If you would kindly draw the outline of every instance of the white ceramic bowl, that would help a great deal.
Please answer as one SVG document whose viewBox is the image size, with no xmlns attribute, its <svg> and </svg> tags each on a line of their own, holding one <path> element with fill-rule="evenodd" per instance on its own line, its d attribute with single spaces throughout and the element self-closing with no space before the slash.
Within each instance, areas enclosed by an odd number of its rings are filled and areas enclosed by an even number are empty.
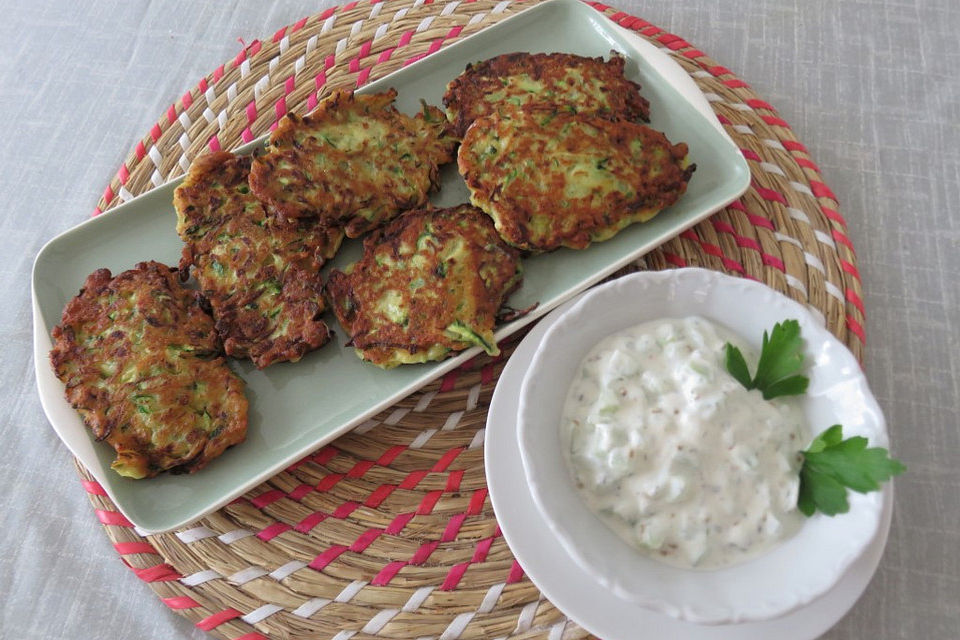
<svg viewBox="0 0 960 640">
<path fill-rule="evenodd" d="M 871 446 L 888 446 L 884 420 L 856 359 L 806 308 L 762 284 L 699 268 L 632 274 L 591 290 L 560 317 L 543 338 L 521 387 L 518 429 L 524 472 L 539 510 L 571 559 L 619 597 L 686 621 L 704 624 L 737 623 L 775 618 L 805 605 L 831 588 L 879 531 L 883 493 L 849 493 L 850 512 L 830 518 L 819 513 L 806 520 L 798 533 L 763 555 L 731 567 L 708 571 L 679 569 L 648 558 L 622 540 L 590 511 L 576 489 L 561 450 L 560 425 L 565 396 L 582 359 L 601 338 L 637 324 L 660 318 L 700 315 L 726 326 L 759 352 L 761 335 L 778 321 L 793 318 L 800 322 L 810 386 L 802 401 L 812 435 L 841 422 L 845 436 L 868 436 Z"/>
</svg>

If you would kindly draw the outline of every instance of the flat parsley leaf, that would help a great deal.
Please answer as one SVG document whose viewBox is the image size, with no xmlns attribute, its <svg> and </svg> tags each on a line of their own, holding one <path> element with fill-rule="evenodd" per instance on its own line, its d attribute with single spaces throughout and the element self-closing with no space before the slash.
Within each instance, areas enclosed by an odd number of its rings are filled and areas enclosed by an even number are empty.
<svg viewBox="0 0 960 640">
<path fill-rule="evenodd" d="M 738 348 L 729 343 L 725 344 L 726 354 L 726 367 L 729 373 L 747 389 L 759 389 L 766 400 L 781 396 L 804 394 L 808 386 L 809 379 L 799 373 L 803 366 L 803 342 L 800 336 L 800 328 L 798 320 L 785 320 L 784 322 L 775 324 L 770 333 L 764 332 L 760 357 L 755 375 L 751 379 L 745 359 Z"/>
<path fill-rule="evenodd" d="M 889 458 L 887 449 L 879 447 L 867 448 L 867 438 L 856 436 L 843 440 L 841 424 L 832 426 L 815 438 L 808 449 L 802 453 L 804 461 L 801 469 L 798 508 L 808 517 L 818 510 L 830 516 L 848 511 L 847 488 L 862 493 L 878 490 L 881 483 L 905 471 L 907 467 L 897 460 Z"/>
</svg>

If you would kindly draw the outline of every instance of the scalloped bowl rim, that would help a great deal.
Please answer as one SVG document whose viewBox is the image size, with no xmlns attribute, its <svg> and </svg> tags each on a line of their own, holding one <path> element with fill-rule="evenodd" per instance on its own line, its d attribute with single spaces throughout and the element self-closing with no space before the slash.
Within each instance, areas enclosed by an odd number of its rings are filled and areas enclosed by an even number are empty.
<svg viewBox="0 0 960 640">
<path fill-rule="evenodd" d="M 701 624 L 732 624 L 776 618 L 802 607 L 831 588 L 879 532 L 883 492 L 866 494 L 850 493 L 850 512 L 831 518 L 818 513 L 807 519 L 798 533 L 762 555 L 732 567 L 707 571 L 680 569 L 648 558 L 627 544 L 597 518 L 577 494 L 560 449 L 559 427 L 563 403 L 575 370 L 588 351 L 603 337 L 642 322 L 659 318 L 701 315 L 725 326 L 758 351 L 761 333 L 782 319 L 795 318 L 800 322 L 811 384 L 801 403 L 811 423 L 811 436 L 837 422 L 843 422 L 845 436 L 864 435 L 876 446 L 888 446 L 884 419 L 857 360 L 807 308 L 760 283 L 696 267 L 628 275 L 590 290 L 545 333 L 521 385 L 518 418 L 518 441 L 525 474 L 535 503 L 555 536 L 577 564 L 615 595 L 678 619 Z"/>
</svg>

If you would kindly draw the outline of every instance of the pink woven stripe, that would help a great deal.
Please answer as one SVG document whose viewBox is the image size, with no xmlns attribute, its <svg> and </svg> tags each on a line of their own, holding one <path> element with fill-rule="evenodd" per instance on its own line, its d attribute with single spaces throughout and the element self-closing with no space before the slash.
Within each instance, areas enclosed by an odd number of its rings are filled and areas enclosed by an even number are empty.
<svg viewBox="0 0 960 640">
<path fill-rule="evenodd" d="M 236 640 L 271 640 L 268 637 L 256 632 L 251 632 L 233 639 Z"/>
<path fill-rule="evenodd" d="M 256 534 L 258 538 L 264 541 L 268 541 L 276 537 L 282 533 L 291 529 L 291 525 L 281 522 L 277 522 L 265 528 Z"/>
<path fill-rule="evenodd" d="M 385 532 L 380 529 L 372 528 L 360 535 L 349 548 L 350 552 L 361 553 Z"/>
<path fill-rule="evenodd" d="M 298 524 L 294 526 L 295 530 L 302 533 L 307 533 L 314 527 L 328 517 L 328 514 L 318 511 L 303 518 Z"/>
<path fill-rule="evenodd" d="M 164 604 L 165 604 L 172 609 L 177 610 L 186 609 L 200 606 L 201 605 L 192 598 L 188 596 L 174 596 L 176 597 L 161 598 Z"/>
<path fill-rule="evenodd" d="M 761 157 L 755 152 L 749 149 L 740 148 L 741 153 L 746 159 L 758 162 L 762 161 Z"/>
<path fill-rule="evenodd" d="M 842 270 L 848 273 L 860 282 L 861 277 L 857 267 L 850 263 L 844 260 L 840 260 L 840 265 Z"/>
<path fill-rule="evenodd" d="M 311 459 L 318 465 L 324 465 L 339 454 L 339 450 L 332 446 L 326 446 L 317 452 Z"/>
<path fill-rule="evenodd" d="M 832 191 L 826 184 L 818 181 L 810 181 L 811 190 L 816 197 L 828 198 L 837 201 L 836 195 Z"/>
<path fill-rule="evenodd" d="M 195 626 L 204 631 L 210 631 L 227 621 L 235 619 L 242 616 L 242 612 L 232 608 L 229 608 L 212 615 L 197 622 Z"/>
<path fill-rule="evenodd" d="M 404 561 L 395 561 L 386 565 L 371 581 L 371 585 L 378 586 L 386 586 L 407 563 Z"/>
<path fill-rule="evenodd" d="M 97 509 L 95 512 L 98 519 L 102 524 L 107 525 L 130 527 L 134 525 L 124 516 L 120 512 Z"/>
<path fill-rule="evenodd" d="M 846 298 L 853 306 L 859 310 L 861 314 L 865 315 L 865 309 L 863 301 L 860 298 L 853 290 L 847 289 L 845 293 L 846 293 Z"/>
<path fill-rule="evenodd" d="M 440 542 L 438 541 L 432 541 L 423 544 L 416 550 L 411 558 L 407 563 L 411 565 L 420 565 L 427 561 L 432 553 L 439 546 Z"/>
<path fill-rule="evenodd" d="M 427 515 L 431 513 L 437 502 L 442 495 L 442 491 L 438 490 L 426 493 L 416 512 L 417 515 Z"/>
<path fill-rule="evenodd" d="M 317 484 L 316 489 L 322 492 L 327 491 L 337 484 L 344 476 L 344 474 L 335 473 L 337 474 L 331 474 L 325 477 Z"/>
<path fill-rule="evenodd" d="M 514 559 L 506 581 L 507 584 L 511 584 L 521 581 L 524 575 L 524 572 L 518 561 Z"/>
<path fill-rule="evenodd" d="M 133 567 L 128 565 L 137 577 L 147 583 L 180 580 L 183 576 L 179 573 L 171 566 L 167 564 L 159 564 L 144 568 L 137 568 Z"/>
<path fill-rule="evenodd" d="M 468 515 L 479 515 L 481 512 L 485 501 L 488 495 L 488 489 L 484 487 L 474 491 L 469 504 L 467 512 Z"/>
<path fill-rule="evenodd" d="M 310 485 L 305 484 L 301 484 L 290 492 L 287 496 L 290 499 L 298 502 L 302 500 L 306 495 L 314 491 L 314 487 Z"/>
<path fill-rule="evenodd" d="M 150 543 L 144 542 L 118 542 L 113 545 L 118 554 L 122 555 L 141 554 L 148 554 L 159 555 L 155 548 Z"/>
<path fill-rule="evenodd" d="M 89 493 L 93 495 L 103 496 L 107 495 L 104 489 L 98 482 L 90 480 L 83 480 L 82 483 L 83 488 Z"/>
<path fill-rule="evenodd" d="M 454 590 L 457 586 L 470 565 L 470 562 L 464 562 L 452 566 L 439 589 L 442 591 L 447 591 Z"/>
<path fill-rule="evenodd" d="M 430 470 L 433 472 L 441 472 L 445 470 L 462 451 L 464 451 L 465 447 L 457 447 L 449 450 L 438 460 Z"/>
<path fill-rule="evenodd" d="M 765 188 L 753 183 L 754 190 L 764 199 L 772 202 L 776 202 L 785 206 L 789 205 L 784 195 L 772 189 Z"/>
<path fill-rule="evenodd" d="M 347 472 L 346 476 L 350 478 L 362 478 L 370 468 L 376 465 L 376 461 L 368 460 L 362 460 L 364 461 L 359 461 Z"/>
<path fill-rule="evenodd" d="M 250 501 L 256 507 L 261 509 L 266 506 L 275 502 L 285 496 L 283 491 L 275 489 L 251 498 Z"/>
<path fill-rule="evenodd" d="M 471 559 L 472 563 L 484 562 L 494 541 L 500 535 L 498 530 L 496 534 L 479 542 Z"/>
<path fill-rule="evenodd" d="M 332 562 L 346 551 L 348 550 L 348 546 L 338 545 L 333 545 L 325 551 L 317 556 L 310 562 L 308 566 L 319 571 L 320 571 Z"/>
<path fill-rule="evenodd" d="M 467 517 L 467 513 L 462 513 L 451 517 L 441 536 L 441 542 L 449 542 L 455 540 L 458 533 L 463 523 Z"/>
<path fill-rule="evenodd" d="M 847 314 L 846 319 L 847 328 L 852 332 L 866 345 L 866 341 L 865 332 L 862 326 L 853 318 Z"/>
<path fill-rule="evenodd" d="M 445 392 L 452 391 L 455 387 L 456 381 L 459 374 L 455 368 L 454 370 L 446 374 L 442 379 L 440 387 L 440 392 Z"/>
<path fill-rule="evenodd" d="M 360 506 L 360 503 L 349 501 L 340 505 L 331 513 L 332 517 L 339 519 L 344 519 L 348 517 Z"/>
<path fill-rule="evenodd" d="M 448 493 L 454 493 L 459 491 L 459 488 L 465 473 L 465 470 L 454 470 L 449 473 L 447 482 L 443 490 Z"/>
<path fill-rule="evenodd" d="M 387 498 L 397 489 L 397 485 L 387 484 L 378 486 L 364 502 L 364 505 L 370 508 L 378 508 L 382 503 Z"/>
<path fill-rule="evenodd" d="M 416 514 L 415 512 L 408 512 L 406 513 L 398 514 L 384 530 L 388 535 L 398 535 L 406 525 Z"/>
<path fill-rule="evenodd" d="M 675 254 L 668 252 L 664 251 L 663 254 L 666 261 L 674 266 L 682 268 L 687 266 L 687 262 L 681 257 Z"/>
</svg>

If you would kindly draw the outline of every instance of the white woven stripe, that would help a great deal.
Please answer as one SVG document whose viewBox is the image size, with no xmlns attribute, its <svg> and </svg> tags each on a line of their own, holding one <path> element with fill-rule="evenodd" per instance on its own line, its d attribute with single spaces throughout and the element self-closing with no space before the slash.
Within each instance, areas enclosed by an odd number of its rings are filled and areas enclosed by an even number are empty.
<svg viewBox="0 0 960 640">
<path fill-rule="evenodd" d="M 441 430 L 447 431 L 456 429 L 459 423 L 463 416 L 464 411 L 457 411 L 448 415 L 448 417 L 445 422 Z"/>
<path fill-rule="evenodd" d="M 337 42 L 335 49 L 335 56 L 339 56 L 345 51 L 348 44 L 348 38 L 343 38 Z"/>
<path fill-rule="evenodd" d="M 283 610 L 283 607 L 275 604 L 266 604 L 241 617 L 241 620 L 249 624 L 255 624 L 263 620 L 277 612 Z"/>
<path fill-rule="evenodd" d="M 133 194 L 124 186 L 121 186 L 118 192 L 119 198 L 123 201 L 128 201 L 134 198 Z"/>
<path fill-rule="evenodd" d="M 796 289 L 802 293 L 803 297 L 808 297 L 807 289 L 803 282 L 794 276 L 788 273 L 785 273 L 785 278 L 788 285 Z"/>
<path fill-rule="evenodd" d="M 417 589 L 403 606 L 401 610 L 406 613 L 415 612 L 431 594 L 435 588 L 434 586 L 426 586 Z"/>
<path fill-rule="evenodd" d="M 481 391 L 481 384 L 478 383 L 472 387 L 468 393 L 466 408 L 467 411 L 471 411 L 477 408 Z"/>
<path fill-rule="evenodd" d="M 176 533 L 176 535 L 180 541 L 188 544 L 203 539 L 216 536 L 219 534 L 204 526 L 197 527 Z"/>
<path fill-rule="evenodd" d="M 821 230 L 817 229 L 818 230 L 814 230 L 814 234 L 818 241 L 830 247 L 835 250 L 837 249 L 836 245 L 832 237 Z"/>
<path fill-rule="evenodd" d="M 435 390 L 424 394 L 417 403 L 413 409 L 414 412 L 423 412 L 428 407 L 431 402 L 436 396 L 438 392 Z"/>
<path fill-rule="evenodd" d="M 229 104 L 235 101 L 237 97 L 238 93 L 237 84 L 233 82 L 227 89 L 227 97 Z"/>
<path fill-rule="evenodd" d="M 422 432 L 409 444 L 409 448 L 414 449 L 419 449 L 436 433 L 437 429 L 427 429 Z"/>
<path fill-rule="evenodd" d="M 507 583 L 499 583 L 490 587 L 484 597 L 478 609 L 478 613 L 488 613 L 494 609 Z"/>
<path fill-rule="evenodd" d="M 279 43 L 279 55 L 281 56 L 285 54 L 289 50 L 289 46 L 290 42 L 288 36 L 284 36 Z"/>
<path fill-rule="evenodd" d="M 812 197 L 815 197 L 812 191 L 808 185 L 800 183 L 795 181 L 791 181 L 790 186 L 796 191 Z"/>
<path fill-rule="evenodd" d="M 837 286 L 831 282 L 825 281 L 824 285 L 826 292 L 838 300 L 842 303 L 845 303 L 845 299 L 843 294 Z"/>
<path fill-rule="evenodd" d="M 419 33 L 428 29 L 432 23 L 435 19 L 435 16 L 427 16 L 419 23 L 415 30 L 415 32 Z"/>
<path fill-rule="evenodd" d="M 355 580 L 342 590 L 339 595 L 334 598 L 334 602 L 344 603 L 348 602 L 369 583 L 365 581 Z"/>
<path fill-rule="evenodd" d="M 240 66 L 240 71 L 241 79 L 245 79 L 250 73 L 250 59 L 246 57 L 242 62 Z"/>
<path fill-rule="evenodd" d="M 373 39 L 374 44 L 377 42 L 388 32 L 391 25 L 390 23 L 382 23 L 376 30 Z"/>
<path fill-rule="evenodd" d="M 786 149 L 779 140 L 771 139 L 768 138 L 763 140 L 763 141 L 767 146 L 786 152 Z"/>
<path fill-rule="evenodd" d="M 771 163 L 765 162 L 761 162 L 760 167 L 768 173 L 772 173 L 779 176 L 785 177 L 786 175 L 784 171 L 777 165 Z"/>
<path fill-rule="evenodd" d="M 472 16 L 468 22 L 467 27 L 472 26 L 482 21 L 486 17 L 486 13 L 479 13 Z"/>
<path fill-rule="evenodd" d="M 218 122 L 218 126 L 221 130 L 225 128 L 228 120 L 228 116 L 226 110 L 220 111 L 217 117 Z"/>
<path fill-rule="evenodd" d="M 192 123 L 187 112 L 185 111 L 178 116 L 178 120 L 183 128 L 185 130 L 189 129 Z"/>
<path fill-rule="evenodd" d="M 418 8 L 424 5 L 425 4 L 425 0 L 415 0 L 414 5 L 413 3 L 413 8 Z"/>
<path fill-rule="evenodd" d="M 155 167 L 159 168 L 162 163 L 162 155 L 159 150 L 156 146 L 151 146 L 147 152 L 148 156 Z"/>
<path fill-rule="evenodd" d="M 308 56 L 314 51 L 317 45 L 318 41 L 318 35 L 314 35 L 308 39 L 305 51 L 305 55 Z"/>
<path fill-rule="evenodd" d="M 791 244 L 801 249 L 804 248 L 802 244 L 798 239 L 788 235 L 783 234 L 779 232 L 775 232 L 774 235 L 777 241 Z"/>
<path fill-rule="evenodd" d="M 382 2 L 377 2 L 372 5 L 372 9 L 369 15 L 369 19 L 375 18 L 380 14 L 382 7 L 384 3 Z"/>
<path fill-rule="evenodd" d="M 241 570 L 227 577 L 228 581 L 237 585 L 241 585 L 268 574 L 267 570 L 261 567 L 255 567 L 251 566 Z"/>
<path fill-rule="evenodd" d="M 332 600 L 320 598 L 313 598 L 303 603 L 300 607 L 299 607 L 291 612 L 293 614 L 303 618 L 308 618 L 329 604 Z"/>
<path fill-rule="evenodd" d="M 294 66 L 294 75 L 301 73 L 305 65 L 305 57 L 301 56 L 295 61 Z"/>
<path fill-rule="evenodd" d="M 352 24 L 350 33 L 350 37 L 354 37 L 361 31 L 364 21 L 362 20 L 358 20 Z"/>
<path fill-rule="evenodd" d="M 491 11 L 491 13 L 497 15 L 504 12 L 509 5 L 511 4 L 511 0 L 504 0 L 496 5 Z"/>
<path fill-rule="evenodd" d="M 265 75 L 258 80 L 254 86 L 254 99 L 259 100 L 263 92 L 269 88 L 270 80 L 269 74 Z"/>
<path fill-rule="evenodd" d="M 467 612 L 459 615 L 451 622 L 440 636 L 438 640 L 457 640 L 470 622 L 476 614 L 475 612 Z"/>
<path fill-rule="evenodd" d="M 155 170 L 151 175 L 151 180 L 152 184 L 156 187 L 160 187 L 165 183 L 164 179 L 159 172 L 159 170 Z"/>
<path fill-rule="evenodd" d="M 297 571 L 307 566 L 307 563 L 293 560 L 279 567 L 270 573 L 269 574 L 270 577 L 278 581 L 282 580 Z"/>
<path fill-rule="evenodd" d="M 410 408 L 399 408 L 394 411 L 391 414 L 388 418 L 384 420 L 384 424 L 393 426 L 398 424 L 400 420 L 401 420 L 410 412 Z"/>
<path fill-rule="evenodd" d="M 517 624 L 514 633 L 522 633 L 528 631 L 532 626 L 536 611 L 541 601 L 539 600 L 528 603 L 521 611 L 518 617 Z"/>
<path fill-rule="evenodd" d="M 816 256 L 808 252 L 804 252 L 805 262 L 807 265 L 815 269 L 821 273 L 825 274 L 826 272 L 825 268 L 821 260 Z"/>
<path fill-rule="evenodd" d="M 567 624 L 567 620 L 563 620 L 551 626 L 548 636 L 548 640 L 561 640 Z"/>
<path fill-rule="evenodd" d="M 181 148 L 184 152 L 188 152 L 191 144 L 191 140 L 185 131 L 178 139 L 178 143 Z"/>
<path fill-rule="evenodd" d="M 715 93 L 711 92 L 707 92 L 703 94 L 706 99 L 710 102 L 724 102 L 723 98 L 719 95 Z"/>
<path fill-rule="evenodd" d="M 458 1 L 451 2 L 445 6 L 440 15 L 445 16 L 452 14 L 461 3 L 457 0 Z"/>
<path fill-rule="evenodd" d="M 708 78 L 713 77 L 712 74 L 704 70 L 700 70 L 702 71 L 697 71 L 689 74 L 693 77 L 700 78 Z"/>
<path fill-rule="evenodd" d="M 191 164 L 186 154 L 184 154 L 179 157 L 178 161 L 178 165 L 179 165 L 182 171 L 186 173 L 189 169 Z"/>
<path fill-rule="evenodd" d="M 218 536 L 218 539 L 225 544 L 231 544 L 241 539 L 254 535 L 252 531 L 244 529 L 237 529 L 225 533 Z"/>
<path fill-rule="evenodd" d="M 752 128 L 747 125 L 740 124 L 733 125 L 734 130 L 741 134 L 746 135 L 756 135 Z"/>
<path fill-rule="evenodd" d="M 394 22 L 406 16 L 410 8 L 403 8 L 396 12 L 391 21 Z"/>
<path fill-rule="evenodd" d="M 215 579 L 219 579 L 223 578 L 222 574 L 212 569 L 208 569 L 184 577 L 180 579 L 180 582 L 186 586 L 193 587 Z"/>
<path fill-rule="evenodd" d="M 204 95 L 208 105 L 212 105 L 216 98 L 216 92 L 213 85 L 210 85 L 205 92 Z"/>
<path fill-rule="evenodd" d="M 468 446 L 468 449 L 475 449 L 480 447 L 484 445 L 485 432 L 485 428 L 480 428 L 475 434 L 473 438 Z"/>
<path fill-rule="evenodd" d="M 208 123 L 212 123 L 216 118 L 216 114 L 208 107 L 206 107 L 202 114 L 204 118 Z"/>
<path fill-rule="evenodd" d="M 356 427 L 354 431 L 358 434 L 362 435 L 368 432 L 372 429 L 379 424 L 376 420 L 370 419 Z"/>
<path fill-rule="evenodd" d="M 803 222 L 807 224 L 812 224 L 809 218 L 805 212 L 799 209 L 792 207 L 787 207 L 787 213 L 794 219 Z"/>
<path fill-rule="evenodd" d="M 400 610 L 394 609 L 384 609 L 379 612 L 372 618 L 368 622 L 361 630 L 362 633 L 372 634 L 376 634 L 398 614 Z"/>
<path fill-rule="evenodd" d="M 735 110 L 741 111 L 745 112 L 754 110 L 750 106 L 744 103 L 728 103 L 729 107 Z"/>
<path fill-rule="evenodd" d="M 321 30 L 321 34 L 325 34 L 331 31 L 335 23 L 337 18 L 336 13 L 327 18 L 322 26 Z"/>
<path fill-rule="evenodd" d="M 349 640 L 358 632 L 347 630 L 340 630 L 337 634 L 333 636 L 332 640 Z"/>
</svg>

